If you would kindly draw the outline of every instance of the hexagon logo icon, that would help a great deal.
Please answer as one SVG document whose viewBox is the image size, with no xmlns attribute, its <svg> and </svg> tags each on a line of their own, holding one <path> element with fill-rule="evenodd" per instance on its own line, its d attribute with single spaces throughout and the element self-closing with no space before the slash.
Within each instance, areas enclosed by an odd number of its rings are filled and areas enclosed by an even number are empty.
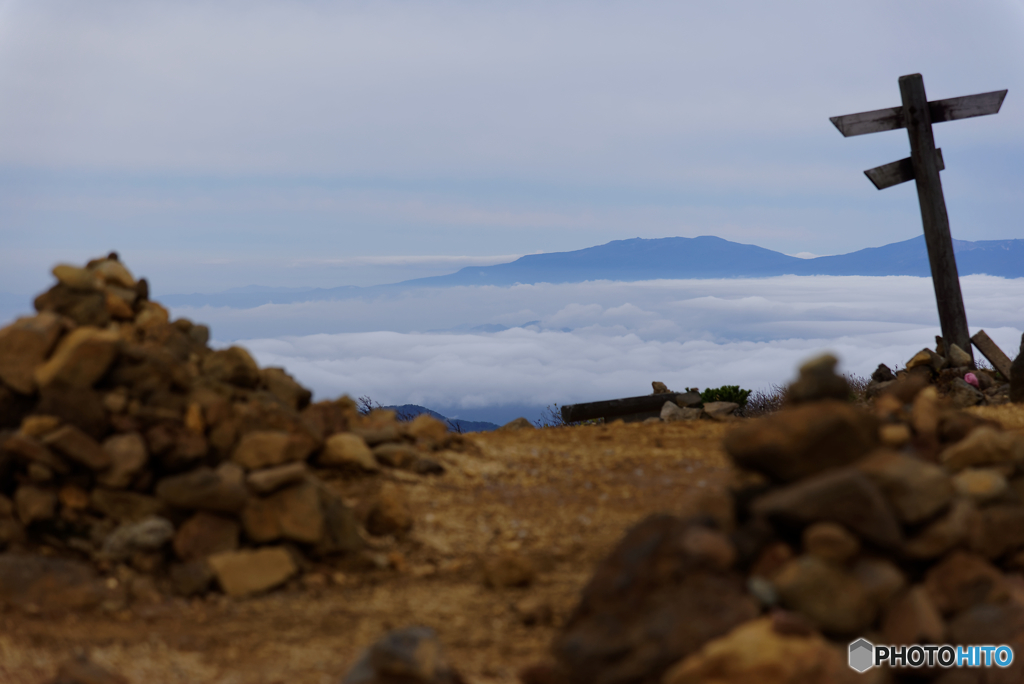
<svg viewBox="0 0 1024 684">
<path fill-rule="evenodd" d="M 861 674 L 873 666 L 873 652 L 874 648 L 873 644 L 862 638 L 849 644 L 849 666 Z"/>
</svg>

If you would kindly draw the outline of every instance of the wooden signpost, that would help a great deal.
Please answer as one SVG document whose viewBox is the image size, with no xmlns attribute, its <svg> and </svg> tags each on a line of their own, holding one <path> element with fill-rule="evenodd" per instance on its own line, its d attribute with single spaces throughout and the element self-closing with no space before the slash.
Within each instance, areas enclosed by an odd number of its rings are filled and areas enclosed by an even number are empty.
<svg viewBox="0 0 1024 684">
<path fill-rule="evenodd" d="M 942 332 L 946 348 L 954 343 L 973 356 L 939 173 L 944 167 L 941 151 L 935 148 L 931 124 L 997 113 L 1007 93 L 1005 90 L 930 102 L 926 98 L 922 75 L 917 74 L 899 77 L 902 106 L 830 118 L 832 122 L 845 137 L 906 128 L 910 139 L 911 157 L 868 170 L 864 173 L 879 190 L 911 180 L 916 181 L 923 226 Z"/>
</svg>

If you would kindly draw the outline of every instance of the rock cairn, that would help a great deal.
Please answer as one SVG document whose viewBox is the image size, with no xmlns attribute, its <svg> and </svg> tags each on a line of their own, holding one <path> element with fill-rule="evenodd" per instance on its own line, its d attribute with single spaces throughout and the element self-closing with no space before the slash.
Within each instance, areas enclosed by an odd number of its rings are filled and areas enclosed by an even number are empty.
<svg viewBox="0 0 1024 684">
<path fill-rule="evenodd" d="M 49 567 L 60 558 L 76 558 L 106 573 L 128 567 L 185 596 L 208 591 L 214 580 L 229 595 L 242 596 L 266 590 L 295 577 L 308 563 L 362 550 L 366 532 L 350 508 L 317 473 L 368 475 L 393 467 L 425 475 L 444 473 L 435 452 L 463 447 L 462 438 L 428 415 L 400 424 L 390 410 L 361 415 L 350 398 L 310 403 L 311 393 L 280 368 L 260 368 L 243 348 L 210 349 L 208 328 L 183 319 L 171 321 L 167 309 L 149 299 L 146 279 L 136 280 L 114 253 L 80 267 L 60 265 L 52 270 L 58 283 L 35 299 L 36 315 L 22 318 L 0 330 L 0 548 L 22 553 L 0 555 L 0 600 L 17 602 L 32 592 L 11 578 L 31 578 L 37 565 L 42 573 L 81 573 L 82 568 Z M 412 525 L 407 509 L 383 496 L 379 506 L 368 508 L 365 524 L 370 533 L 397 534 Z M 59 557 L 36 560 L 33 551 Z"/>
<path fill-rule="evenodd" d="M 927 378 L 917 364 L 893 379 L 880 380 L 867 407 L 838 399 L 847 393 L 834 371 L 835 359 L 823 358 L 806 365 L 794 389 L 801 400 L 772 415 L 736 424 L 723 446 L 740 473 L 726 505 L 703 517 L 685 520 L 669 515 L 655 515 L 636 525 L 598 567 L 553 647 L 554 662 L 525 669 L 520 678 L 527 684 L 594 683 L 728 684 L 935 681 L 949 684 L 1024 681 L 1024 659 L 1018 657 L 1010 669 L 875 668 L 860 676 L 847 666 L 847 645 L 859 638 L 886 645 L 943 644 L 1009 645 L 1024 654 L 1024 436 L 956 407 L 957 395 L 942 397 L 930 364 Z"/>
<path fill-rule="evenodd" d="M 1014 401 L 1024 401 L 1024 395 L 1019 399 L 1011 399 L 1011 378 L 1003 377 L 997 370 L 976 368 L 968 354 L 954 343 L 947 351 L 942 338 L 936 336 L 936 350 L 925 348 L 908 360 L 904 369 L 895 374 L 883 363 L 874 371 L 866 390 L 867 397 L 871 398 L 883 393 L 898 379 L 908 379 L 920 384 L 935 385 L 940 395 L 948 399 L 953 406 L 963 408 L 979 405 L 999 405 Z"/>
</svg>

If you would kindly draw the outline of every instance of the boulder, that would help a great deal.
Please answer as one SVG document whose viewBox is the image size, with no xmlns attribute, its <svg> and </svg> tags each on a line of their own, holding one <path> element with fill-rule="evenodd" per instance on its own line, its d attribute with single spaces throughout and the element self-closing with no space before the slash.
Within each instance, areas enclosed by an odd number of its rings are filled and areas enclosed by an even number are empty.
<svg viewBox="0 0 1024 684">
<path fill-rule="evenodd" d="M 602 561 L 581 594 L 580 601 L 554 645 L 553 651 L 569 682 L 604 684 L 635 682 L 657 682 L 670 666 L 700 649 L 703 644 L 757 615 L 757 604 L 747 595 L 740 575 L 710 567 L 708 559 L 679 551 L 691 523 L 669 515 L 653 515 L 632 528 L 607 558 Z"/>
<path fill-rule="evenodd" d="M 322 467 L 377 472 L 380 468 L 371 450 L 362 437 L 351 433 L 336 433 L 326 439 L 323 449 L 317 459 L 317 463 Z"/>
<path fill-rule="evenodd" d="M 286 463 L 305 460 L 316 447 L 316 443 L 307 435 L 289 433 L 282 431 L 253 431 L 242 436 L 232 456 L 232 460 L 249 470 L 256 470 Z"/>
<path fill-rule="evenodd" d="M 263 592 L 282 584 L 298 572 L 298 568 L 288 551 L 282 547 L 264 547 L 254 550 L 227 551 L 210 556 L 207 561 L 221 587 L 228 596 L 241 597 Z"/>
<path fill-rule="evenodd" d="M 0 381 L 21 394 L 31 394 L 35 391 L 36 385 L 34 374 L 36 368 L 42 364 L 53 349 L 64 329 L 64 325 L 57 314 L 50 312 L 44 312 L 34 316 L 21 318 L 0 330 Z"/>
<path fill-rule="evenodd" d="M 99 329 L 90 327 L 80 327 L 67 334 L 60 342 L 50 358 L 34 370 L 34 380 L 39 387 L 46 387 L 53 384 L 65 387 L 91 387 L 107 372 L 117 355 L 120 344 L 120 339 L 116 331 Z"/>
<path fill-rule="evenodd" d="M 178 558 L 185 562 L 203 558 L 216 553 L 237 550 L 239 543 L 240 525 L 236 520 L 200 511 L 183 523 L 174 535 L 173 548 Z"/>
<path fill-rule="evenodd" d="M 670 401 L 666 401 L 661 410 L 660 415 L 661 421 L 670 422 L 684 420 L 695 420 L 700 418 L 703 413 L 703 409 L 697 408 L 682 408 Z"/>
<path fill-rule="evenodd" d="M 782 410 L 766 417 L 753 420 L 727 434 L 724 443 L 725 449 L 737 466 L 759 472 L 779 482 L 791 482 L 830 469 L 850 464 L 863 456 L 877 445 L 877 423 L 874 418 L 845 403 L 827 400 Z"/>
<path fill-rule="evenodd" d="M 244 473 L 238 465 L 231 463 L 224 463 L 215 470 L 203 466 L 182 474 L 164 478 L 157 483 L 155 493 L 160 500 L 173 507 L 188 510 L 204 510 L 214 512 L 236 513 L 244 507 L 248 496 L 244 481 Z"/>
<path fill-rule="evenodd" d="M 950 504 L 955 491 L 948 474 L 940 467 L 909 455 L 889 450 L 877 450 L 858 463 L 856 467 L 879 487 L 901 520 L 909 524 L 916 524 L 932 517 Z"/>
<path fill-rule="evenodd" d="M 815 632 L 804 634 L 783 634 L 774 628 L 772 617 L 763 617 L 742 624 L 723 636 L 708 642 L 697 652 L 673 666 L 660 681 L 664 684 L 843 684 L 848 681 L 859 681 L 848 667 L 841 653 Z"/>
<path fill-rule="evenodd" d="M 885 548 L 897 549 L 902 541 L 902 533 L 894 513 L 878 487 L 866 476 L 855 468 L 845 468 L 819 474 L 770 492 L 756 499 L 750 507 L 753 512 L 779 524 L 802 527 L 821 520 L 838 523 L 864 540 Z"/>
<path fill-rule="evenodd" d="M 94 471 L 102 471 L 111 465 L 111 457 L 96 440 L 78 428 L 72 425 L 64 425 L 45 436 L 42 441 L 49 447 L 68 458 Z"/>
</svg>

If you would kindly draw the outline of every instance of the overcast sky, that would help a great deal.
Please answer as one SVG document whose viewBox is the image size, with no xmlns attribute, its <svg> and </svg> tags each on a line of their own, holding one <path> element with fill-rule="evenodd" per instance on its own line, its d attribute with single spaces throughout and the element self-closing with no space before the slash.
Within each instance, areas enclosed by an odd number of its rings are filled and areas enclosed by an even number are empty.
<svg viewBox="0 0 1024 684">
<path fill-rule="evenodd" d="M 831 116 L 898 105 L 898 76 L 921 71 L 931 100 L 1009 88 L 1001 114 L 942 124 L 935 131 L 947 165 L 943 178 L 954 237 L 967 240 L 1024 238 L 1024 4 L 1020 0 L 826 1 L 610 2 L 161 2 L 0 0 L 0 291 L 22 295 L 45 288 L 50 266 L 118 249 L 135 272 L 148 276 L 156 293 L 212 291 L 251 284 L 301 286 L 366 285 L 455 270 L 470 263 L 496 263 L 527 253 L 578 249 L 622 238 L 713 235 L 791 253 L 833 254 L 908 239 L 921 231 L 913 183 L 877 192 L 861 171 L 908 155 L 904 131 L 844 139 L 827 120 Z"/>
</svg>

